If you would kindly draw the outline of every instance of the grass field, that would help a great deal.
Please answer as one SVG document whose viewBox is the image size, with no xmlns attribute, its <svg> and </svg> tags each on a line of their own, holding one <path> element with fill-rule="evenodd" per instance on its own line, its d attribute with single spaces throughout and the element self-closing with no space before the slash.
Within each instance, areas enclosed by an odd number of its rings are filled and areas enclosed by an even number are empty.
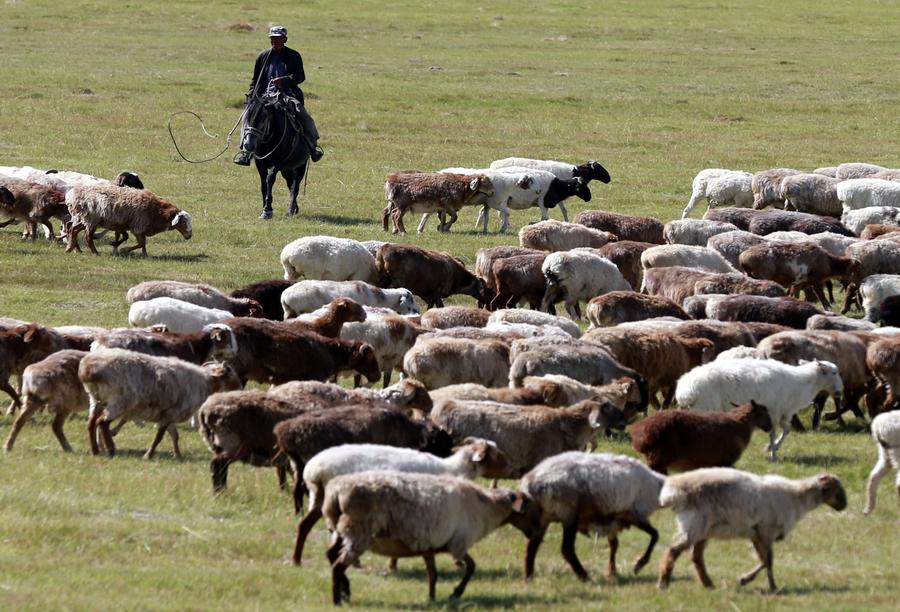
<svg viewBox="0 0 900 612">
<path fill-rule="evenodd" d="M 9 0 L 0 5 L 0 42 L 4 81 L 0 120 L 0 164 L 69 169 L 110 177 L 126 168 L 139 171 L 147 187 L 194 214 L 194 238 L 186 242 L 173 233 L 149 239 L 149 258 L 126 258 L 65 254 L 56 244 L 21 242 L 16 226 L 0 230 L 0 314 L 47 324 L 125 325 L 125 289 L 151 277 L 203 281 L 228 289 L 281 274 L 278 254 L 284 244 L 303 235 L 323 233 L 362 239 L 388 238 L 380 229 L 383 175 L 395 169 L 481 166 L 508 154 L 604 163 L 614 182 L 596 186 L 590 207 L 675 218 L 688 198 L 692 176 L 703 167 L 731 167 L 752 171 L 781 166 L 807 168 L 861 160 L 897 167 L 900 132 L 896 79 L 892 79 L 900 5 L 888 1 L 679 2 L 324 2 L 148 2 Z M 315 530 L 303 570 L 286 565 L 295 523 L 288 497 L 277 491 L 272 473 L 237 465 L 227 495 L 211 497 L 206 451 L 195 432 L 185 434 L 186 460 L 140 460 L 151 437 L 150 429 L 125 429 L 115 460 L 89 457 L 81 420 L 68 424 L 75 454 L 63 457 L 43 420 L 23 431 L 15 451 L 0 458 L 0 609 L 307 609 L 330 607 L 329 571 L 323 555 L 328 533 Z M 531 585 L 522 583 L 523 537 L 507 527 L 472 550 L 479 567 L 459 607 L 657 609 L 890 609 L 898 602 L 898 503 L 885 483 L 876 516 L 861 517 L 862 489 L 876 452 L 868 435 L 827 432 L 790 436 L 777 466 L 764 462 L 761 438 L 754 440 L 738 467 L 799 477 L 830 469 L 844 480 L 851 504 L 843 514 L 818 509 L 776 551 L 777 597 L 761 595 L 762 580 L 739 592 L 735 577 L 756 563 L 747 543 L 713 543 L 706 557 L 718 589 L 706 592 L 694 581 L 687 557 L 680 560 L 670 591 L 659 594 L 654 585 L 659 552 L 641 576 L 604 580 L 605 543 L 579 539 L 579 551 L 594 580 L 579 584 L 559 555 L 559 530 L 551 530 Z M 182 115 L 173 125 L 183 150 L 196 159 L 218 152 L 238 115 L 256 55 L 267 43 L 265 31 L 274 22 L 289 27 L 289 45 L 304 53 L 308 107 L 319 124 L 327 157 L 311 170 L 298 219 L 284 219 L 287 194 L 279 184 L 274 221 L 260 222 L 256 173 L 229 163 L 236 145 L 215 162 L 196 165 L 179 160 L 165 128 L 170 114 L 187 109 L 199 112 L 219 139 L 208 139 Z M 422 562 L 404 560 L 397 575 L 385 576 L 386 560 L 366 555 L 363 569 L 350 572 L 356 608 L 427 607 Z M 515 236 L 474 233 L 474 211 L 465 211 L 451 235 L 408 235 L 408 242 L 451 251 L 471 264 L 477 247 L 515 243 Z M 439 560 L 438 606 L 456 607 L 446 599 L 458 574 L 448 559 Z M 646 542 L 643 533 L 624 535 L 619 566 L 624 571 Z M 670 512 L 655 515 L 665 545 L 674 531 Z M 514 229 L 537 217 L 534 211 L 513 213 Z M 606 449 L 629 452 L 625 438 L 603 443 Z M 7 431 L 11 418 L 0 416 L 0 431 Z"/>
</svg>

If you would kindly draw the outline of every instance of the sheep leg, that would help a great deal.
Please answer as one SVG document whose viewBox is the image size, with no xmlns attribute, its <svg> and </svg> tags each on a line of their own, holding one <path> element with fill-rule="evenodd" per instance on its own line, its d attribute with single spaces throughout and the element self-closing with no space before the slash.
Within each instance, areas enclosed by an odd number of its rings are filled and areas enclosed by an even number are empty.
<svg viewBox="0 0 900 612">
<path fill-rule="evenodd" d="M 465 569 L 463 577 L 461 581 L 454 590 L 450 597 L 453 599 L 457 599 L 462 596 L 469 581 L 474 573 L 476 566 L 475 562 L 467 552 L 463 557 L 462 561 L 465 565 Z"/>
<path fill-rule="evenodd" d="M 649 562 L 654 548 L 658 540 L 659 536 L 658 531 L 645 519 L 640 518 L 629 520 L 630 524 L 647 533 L 650 537 L 650 541 L 644 553 L 636 560 L 632 571 L 636 574 Z"/>
<path fill-rule="evenodd" d="M 121 250 L 122 254 L 128 254 L 135 250 L 139 248 L 142 250 L 142 256 L 147 257 L 146 244 L 146 236 L 135 232 L 135 238 L 138 244 Z"/>
<path fill-rule="evenodd" d="M 417 233 L 420 234 L 423 232 L 427 224 L 427 222 L 431 213 L 426 213 L 422 214 L 420 221 L 417 227 Z"/>
<path fill-rule="evenodd" d="M 616 565 L 616 555 L 619 545 L 619 541 L 617 535 L 613 534 L 608 536 L 609 555 L 606 573 L 606 576 L 611 578 L 617 576 Z"/>
<path fill-rule="evenodd" d="M 215 457 L 211 460 L 209 465 L 211 474 L 213 489 L 215 493 L 219 493 L 225 489 L 227 485 L 228 467 L 235 459 L 226 453 L 222 452 L 215 455 Z"/>
<path fill-rule="evenodd" d="M 64 452 L 72 453 L 73 450 L 65 435 L 63 427 L 68 414 L 68 413 L 61 411 L 56 414 L 51 424 L 51 427 L 53 432 L 60 444 Z"/>
<path fill-rule="evenodd" d="M 110 429 L 109 421 L 105 416 L 101 416 L 96 423 L 100 426 L 99 427 L 103 442 L 107 450 L 108 457 L 114 457 L 116 449 Z"/>
<path fill-rule="evenodd" d="M 173 446 L 173 455 L 175 459 L 182 459 L 179 444 L 179 434 L 175 424 L 171 423 L 167 428 L 169 435 L 172 440 Z"/>
<path fill-rule="evenodd" d="M 694 191 L 692 194 L 686 206 L 683 210 L 681 219 L 687 218 L 692 210 L 696 205 L 703 195 L 702 193 Z"/>
<path fill-rule="evenodd" d="M 876 504 L 877 488 L 880 482 L 889 472 L 891 468 L 891 463 L 888 451 L 885 447 L 879 444 L 878 449 L 878 459 L 868 478 L 866 486 L 866 505 L 863 511 L 864 515 L 869 515 L 875 508 Z"/>
<path fill-rule="evenodd" d="M 578 304 L 577 300 L 572 300 L 567 297 L 565 301 L 565 306 L 570 318 L 574 321 L 580 320 L 580 314 L 578 308 Z"/>
<path fill-rule="evenodd" d="M 831 304 L 835 302 L 833 294 L 833 282 L 830 280 L 825 280 L 824 286 L 827 292 L 828 296 L 828 300 Z"/>
<path fill-rule="evenodd" d="M 686 537 L 682 537 L 670 546 L 667 550 L 661 563 L 660 569 L 660 573 L 657 585 L 658 589 L 666 589 L 669 584 L 674 565 L 678 557 L 691 545 Z"/>
<path fill-rule="evenodd" d="M 82 252 L 77 237 L 78 233 L 84 229 L 84 225 L 80 222 L 73 222 L 67 230 L 67 245 L 65 251 L 69 252 L 73 251 Z"/>
<path fill-rule="evenodd" d="M 53 242 L 56 238 L 54 230 L 52 225 L 49 220 L 45 219 L 41 219 L 40 222 L 42 224 L 47 228 L 48 234 L 47 238 L 49 242 Z M 32 235 L 32 240 L 34 240 L 36 236 Z"/>
<path fill-rule="evenodd" d="M 529 539 L 526 546 L 525 565 L 525 579 L 529 581 L 532 577 L 534 572 L 534 563 L 538 550 L 541 545 L 546 532 L 547 526 L 545 525 L 541 525 L 540 529 Z"/>
<path fill-rule="evenodd" d="M 423 558 L 425 565 L 428 578 L 429 592 L 429 601 L 435 601 L 435 591 L 437 576 L 435 565 L 434 554 L 424 554 Z"/>
<path fill-rule="evenodd" d="M 8 394 L 13 399 L 6 412 L 8 415 L 14 414 L 17 409 L 22 405 L 20 394 L 11 386 L 8 380 L 3 380 L 0 384 L 0 388 Z"/>
<path fill-rule="evenodd" d="M 93 232 L 95 228 L 90 226 L 85 225 L 85 241 L 90 250 L 93 255 L 99 255 L 94 243 L 94 237 Z"/>
<path fill-rule="evenodd" d="M 857 291 L 857 285 L 854 283 L 850 283 L 845 290 L 845 298 L 843 306 L 840 314 L 846 314 L 850 309 L 851 305 L 854 301 L 855 296 Z"/>
<path fill-rule="evenodd" d="M 692 550 L 692 560 L 698 579 L 705 588 L 714 588 L 714 585 L 709 575 L 705 566 L 704 553 L 708 540 L 704 539 L 695 543 Z"/>
<path fill-rule="evenodd" d="M 31 417 L 32 414 L 39 408 L 41 404 L 35 401 L 26 401 L 22 411 L 13 423 L 9 436 L 4 447 L 6 451 L 11 451 L 13 447 L 16 438 L 23 427 Z"/>
<path fill-rule="evenodd" d="M 303 549 L 307 538 L 313 527 L 322 515 L 321 505 L 317 503 L 313 506 L 309 508 L 308 512 L 303 517 L 298 524 L 297 535 L 294 548 L 292 555 L 292 560 L 293 564 L 299 566 L 301 565 Z"/>
<path fill-rule="evenodd" d="M 168 428 L 168 424 L 160 423 L 158 426 L 156 434 L 152 443 L 148 450 L 143 457 L 146 461 L 152 459 L 155 453 L 157 447 L 159 443 L 160 443 Z"/>
<path fill-rule="evenodd" d="M 93 399 L 91 399 L 91 409 L 87 425 L 91 450 L 92 455 L 99 455 L 99 446 L 97 438 L 97 422 L 100 417 L 102 411 L 97 409 Z"/>
<path fill-rule="evenodd" d="M 407 233 L 403 220 L 404 211 L 400 210 L 399 208 L 395 208 L 393 212 L 394 228 L 394 234 L 401 233 L 405 235 Z M 440 231 L 440 225 L 439 228 Z"/>
<path fill-rule="evenodd" d="M 128 239 L 128 232 L 116 232 L 114 240 L 110 243 L 113 248 L 113 254 L 118 254 L 118 247 Z"/>
<path fill-rule="evenodd" d="M 588 581 L 588 575 L 577 556 L 575 549 L 575 541 L 578 530 L 577 518 L 575 521 L 571 521 L 563 524 L 562 556 L 569 564 L 579 579 L 583 581 Z"/>
<path fill-rule="evenodd" d="M 293 494 L 295 509 L 295 513 L 299 514 L 302 510 L 303 504 L 303 499 L 306 489 L 302 476 L 304 464 L 303 466 L 302 464 L 297 466 L 294 477 L 294 484 L 292 494 Z"/>
<path fill-rule="evenodd" d="M 569 222 L 568 213 L 566 208 L 563 202 L 562 201 L 558 203 L 558 207 L 560 210 L 562 214 L 564 222 Z"/>
<path fill-rule="evenodd" d="M 387 369 L 383 372 L 382 388 L 387 388 L 390 384 L 390 380 L 391 382 L 393 368 Z"/>
<path fill-rule="evenodd" d="M 822 305 L 824 311 L 829 310 L 830 306 L 830 302 L 826 298 L 821 286 L 819 285 L 812 286 L 812 290 L 815 295 L 819 300 Z"/>
<path fill-rule="evenodd" d="M 332 566 L 332 595 L 334 605 L 340 605 L 344 601 L 349 601 L 350 595 L 350 586 L 349 581 L 346 576 L 346 569 L 354 562 L 352 551 L 341 536 L 336 533 L 331 547 L 327 550 L 326 555 Z"/>
</svg>

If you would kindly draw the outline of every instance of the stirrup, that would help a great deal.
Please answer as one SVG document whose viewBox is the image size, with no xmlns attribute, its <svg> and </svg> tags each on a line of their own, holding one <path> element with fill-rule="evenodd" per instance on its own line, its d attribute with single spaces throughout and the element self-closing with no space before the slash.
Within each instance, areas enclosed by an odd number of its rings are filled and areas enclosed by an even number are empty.
<svg viewBox="0 0 900 612">
<path fill-rule="evenodd" d="M 319 146 L 317 145 L 311 149 L 310 154 L 310 158 L 314 163 L 322 159 L 324 155 L 324 150 Z"/>
<path fill-rule="evenodd" d="M 240 150 L 234 157 L 233 162 L 238 165 L 245 166 L 249 166 L 252 158 L 252 154 L 244 150 Z"/>
</svg>

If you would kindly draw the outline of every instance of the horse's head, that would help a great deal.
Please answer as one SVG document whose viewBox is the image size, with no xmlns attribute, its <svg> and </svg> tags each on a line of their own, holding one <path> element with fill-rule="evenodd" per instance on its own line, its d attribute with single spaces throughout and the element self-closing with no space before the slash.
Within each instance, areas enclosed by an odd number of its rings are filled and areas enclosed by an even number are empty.
<svg viewBox="0 0 900 612">
<path fill-rule="evenodd" d="M 266 139 L 271 131 L 271 124 L 272 110 L 271 105 L 264 96 L 251 95 L 247 99 L 246 111 L 244 118 L 245 129 L 255 134 L 262 139 Z"/>
</svg>

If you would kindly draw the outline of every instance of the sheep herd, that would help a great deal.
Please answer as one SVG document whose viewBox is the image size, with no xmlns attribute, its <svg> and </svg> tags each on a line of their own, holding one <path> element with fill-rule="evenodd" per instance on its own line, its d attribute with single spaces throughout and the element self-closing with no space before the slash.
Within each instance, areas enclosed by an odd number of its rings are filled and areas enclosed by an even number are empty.
<svg viewBox="0 0 900 612">
<path fill-rule="evenodd" d="M 332 600 L 337 605 L 351 597 L 347 570 L 368 550 L 392 558 L 423 556 L 432 600 L 435 596 L 435 553 L 448 552 L 465 569 L 452 597 L 461 597 L 476 568 L 468 550 L 478 541 L 507 522 L 526 537 L 525 578 L 534 576 L 536 556 L 550 523 L 563 525 L 562 555 L 580 580 L 589 577 L 573 546 L 578 532 L 604 535 L 609 543 L 608 575 L 615 575 L 619 531 L 634 526 L 649 535 L 648 546 L 632 567 L 636 573 L 649 562 L 659 534 L 649 518 L 662 507 L 674 511 L 679 529 L 660 563 L 658 587 L 667 588 L 677 557 L 689 548 L 700 583 L 712 587 L 703 552 L 712 538 L 746 538 L 752 542 L 760 563 L 738 579 L 743 586 L 765 569 L 770 590 L 775 590 L 772 547 L 807 513 L 824 503 L 839 512 L 847 506 L 846 492 L 837 476 L 825 473 L 797 480 L 734 470 L 757 428 L 768 434 L 767 457 L 776 462 L 789 432 L 853 414 L 870 420 L 879 455 L 867 483 L 865 515 L 874 511 L 878 482 L 900 466 L 900 419 L 895 392 L 900 382 L 900 171 L 856 162 L 806 173 L 784 168 L 751 173 L 709 168 L 697 174 L 683 219 L 669 222 L 599 210 L 582 211 L 569 223 L 563 201 L 572 195 L 590 201 L 589 180 L 611 181 L 603 166 L 508 158 L 485 168 L 389 174 L 383 224 L 403 233 L 405 212 L 440 215 L 439 231 L 449 231 L 463 206 L 481 206 L 479 224 L 495 209 L 506 231 L 511 210 L 538 207 L 543 221 L 522 227 L 516 244 L 479 249 L 472 271 L 455 256 L 407 244 L 320 236 L 299 237 L 279 253 L 285 279 L 267 279 L 225 294 L 211 285 L 151 280 L 128 289 L 128 328 L 51 327 L 0 317 L 0 383 L 18 413 L 4 447 L 10 452 L 27 421 L 40 409 L 52 414 L 52 430 L 64 452 L 73 452 L 62 427 L 70 415 L 85 411 L 91 453 L 116 454 L 115 434 L 131 420 L 157 424 L 148 460 L 168 433 L 178 457 L 179 424 L 191 420 L 213 454 L 209 467 L 213 491 L 225 491 L 232 463 L 275 468 L 280 486 L 290 488 L 299 520 L 291 560 L 300 566 L 306 539 L 321 517 L 333 534 L 326 556 L 332 569 Z M 145 237 L 172 228 L 190 238 L 191 216 L 143 189 L 135 174 L 124 173 L 114 182 L 57 173 L 7 174 L 0 168 L 0 211 L 26 222 L 26 234 L 34 238 L 41 224 L 54 239 L 51 217 L 62 220 L 72 250 L 81 230 L 94 253 L 93 231 L 115 231 L 114 250 L 133 232 L 145 254 Z M 627 428 L 639 459 L 594 451 L 603 435 Z M 835 283 L 845 290 L 842 314 L 833 313 Z M 710 207 L 701 220 L 686 218 L 703 197 Z M 445 298 L 470 296 L 476 304 L 444 306 Z M 558 205 L 565 221 L 548 220 L 547 210 Z M 517 488 L 497 487 L 497 479 L 520 479 Z M 354 389 L 335 384 L 340 376 L 353 376 Z M 807 406 L 815 407 L 808 426 L 799 417 Z M 495 480 L 490 489 L 471 482 L 479 477 Z M 569 318 L 555 315 L 561 301 Z M 267 389 L 244 389 L 251 380 Z"/>
</svg>

